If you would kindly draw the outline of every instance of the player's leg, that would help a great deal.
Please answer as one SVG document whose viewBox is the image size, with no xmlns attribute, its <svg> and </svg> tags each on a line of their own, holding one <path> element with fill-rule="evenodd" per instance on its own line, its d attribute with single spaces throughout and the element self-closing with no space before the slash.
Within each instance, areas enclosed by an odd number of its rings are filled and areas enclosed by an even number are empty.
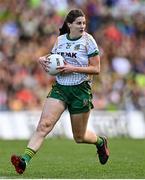
<svg viewBox="0 0 145 180">
<path fill-rule="evenodd" d="M 30 140 L 27 146 L 35 151 L 37 151 L 40 147 L 43 141 L 46 136 L 53 128 L 56 123 L 59 119 L 61 115 L 64 111 L 65 109 L 65 105 L 63 101 L 57 99 L 51 98 L 47 98 L 44 106 L 40 120 L 38 124 L 38 126 L 34 134 Z"/>
<path fill-rule="evenodd" d="M 72 129 L 74 140 L 78 143 L 86 143 L 95 144 L 97 139 L 97 138 L 96 134 L 88 130 L 87 129 L 87 125 L 90 112 L 89 110 L 89 112 L 77 114 L 71 114 L 71 123 Z"/>
<path fill-rule="evenodd" d="M 57 99 L 51 98 L 47 98 L 43 108 L 42 114 L 36 130 L 29 141 L 27 148 L 25 150 L 24 155 L 20 156 L 14 155 L 11 157 L 11 161 L 15 168 L 18 173 L 21 174 L 23 173 L 26 167 L 26 165 L 40 148 L 47 134 L 51 131 L 65 109 L 65 105 L 64 105 L 63 101 Z"/>
<path fill-rule="evenodd" d="M 107 162 L 109 155 L 109 151 L 107 147 L 107 141 L 105 137 L 101 137 L 97 136 L 94 132 L 87 130 L 87 125 L 90 112 L 83 112 L 85 113 L 75 114 L 71 114 L 71 121 L 73 136 L 76 142 L 78 143 L 82 143 L 95 144 L 96 146 L 99 158 L 101 164 L 105 164 Z"/>
</svg>

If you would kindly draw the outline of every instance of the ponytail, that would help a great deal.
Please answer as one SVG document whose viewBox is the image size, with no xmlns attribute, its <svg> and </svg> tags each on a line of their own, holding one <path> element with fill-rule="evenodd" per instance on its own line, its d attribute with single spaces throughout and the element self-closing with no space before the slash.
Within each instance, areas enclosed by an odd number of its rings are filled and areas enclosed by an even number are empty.
<svg viewBox="0 0 145 180">
<path fill-rule="evenodd" d="M 70 33 L 70 30 L 69 29 L 66 21 L 65 20 L 63 26 L 59 29 L 59 33 L 60 31 L 59 35 L 64 35 L 62 34 Z"/>
</svg>

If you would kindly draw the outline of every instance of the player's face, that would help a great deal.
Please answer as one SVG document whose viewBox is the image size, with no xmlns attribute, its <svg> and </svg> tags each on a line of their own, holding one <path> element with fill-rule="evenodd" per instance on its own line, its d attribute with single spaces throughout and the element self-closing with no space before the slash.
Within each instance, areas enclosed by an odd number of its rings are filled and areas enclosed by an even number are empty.
<svg viewBox="0 0 145 180">
<path fill-rule="evenodd" d="M 75 38 L 76 36 L 76 38 L 81 36 L 83 33 L 86 27 L 86 21 L 85 17 L 81 16 L 81 17 L 76 18 L 74 22 L 72 24 L 68 23 L 68 25 L 70 29 L 70 37 L 71 37 Z"/>
</svg>

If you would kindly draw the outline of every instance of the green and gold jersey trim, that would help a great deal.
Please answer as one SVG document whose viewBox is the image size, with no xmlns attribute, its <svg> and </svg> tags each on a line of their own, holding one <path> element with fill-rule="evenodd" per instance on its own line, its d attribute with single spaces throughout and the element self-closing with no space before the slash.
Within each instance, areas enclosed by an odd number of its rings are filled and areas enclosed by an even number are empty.
<svg viewBox="0 0 145 180">
<path fill-rule="evenodd" d="M 66 37 L 68 40 L 73 41 L 79 40 L 82 36 L 79 36 L 81 37 L 71 39 L 69 36 L 69 34 L 67 34 Z"/>
<path fill-rule="evenodd" d="M 97 56 L 95 55 L 99 55 L 99 51 L 97 50 L 91 54 L 88 55 L 89 59 L 91 57 Z"/>
</svg>

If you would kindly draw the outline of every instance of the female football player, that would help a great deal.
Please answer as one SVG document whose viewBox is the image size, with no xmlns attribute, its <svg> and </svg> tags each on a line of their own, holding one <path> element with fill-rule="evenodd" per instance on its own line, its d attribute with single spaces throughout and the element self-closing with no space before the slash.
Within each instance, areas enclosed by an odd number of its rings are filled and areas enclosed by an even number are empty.
<svg viewBox="0 0 145 180">
<path fill-rule="evenodd" d="M 85 31 L 86 25 L 86 21 L 84 13 L 80 9 L 76 9 L 70 11 L 67 16 L 61 29 L 60 28 L 60 33 L 52 50 L 51 53 L 59 54 L 63 56 L 65 60 L 65 65 L 58 68 L 60 72 L 56 77 L 56 82 L 53 86 L 46 99 L 41 116 L 39 123 L 36 130 L 30 140 L 22 156 L 12 155 L 11 161 L 15 168 L 17 173 L 21 174 L 25 171 L 26 167 L 33 156 L 34 156 L 41 146 L 45 138 L 51 131 L 59 119 L 62 114 L 66 109 L 69 111 L 70 115 L 72 130 L 74 139 L 76 143 L 86 143 L 95 145 L 99 159 L 100 163 L 104 165 L 107 161 L 109 156 L 109 151 L 107 147 L 107 141 L 105 137 L 98 136 L 93 132 L 89 131 L 87 128 L 88 119 L 90 114 L 90 110 L 93 109 L 91 88 L 90 84 L 91 80 L 91 75 L 98 75 L 100 71 L 100 60 L 98 47 L 93 37 Z M 39 58 L 40 63 L 45 71 L 49 71 L 49 66 L 47 66 L 45 56 Z"/>
</svg>

